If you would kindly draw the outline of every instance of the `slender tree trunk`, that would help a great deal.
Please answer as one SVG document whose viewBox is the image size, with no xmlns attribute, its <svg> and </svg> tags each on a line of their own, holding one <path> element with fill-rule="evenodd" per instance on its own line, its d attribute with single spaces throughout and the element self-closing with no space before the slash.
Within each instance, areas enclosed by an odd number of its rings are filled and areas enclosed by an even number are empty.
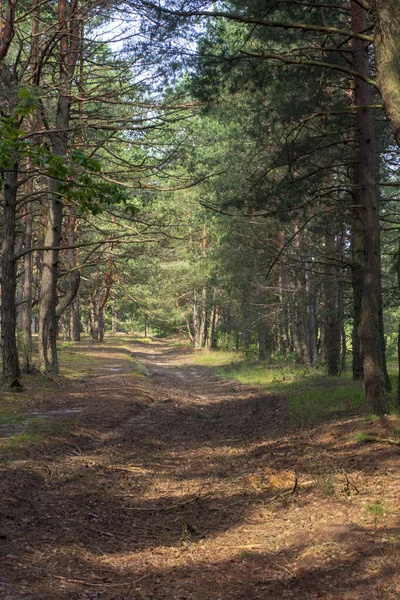
<svg viewBox="0 0 400 600">
<path fill-rule="evenodd" d="M 22 368 L 24 372 L 29 373 L 32 368 L 32 300 L 33 278 L 33 270 L 32 255 L 29 251 L 23 258 L 24 279 L 23 282 L 21 311 L 20 313 L 21 319 L 21 342 Z M 29 208 L 24 218 L 25 223 L 24 242 L 24 250 L 30 250 L 32 242 L 32 215 Z"/>
<path fill-rule="evenodd" d="M 194 289 L 192 296 L 192 316 L 193 330 L 194 348 L 201 348 L 201 321 L 199 316 L 198 295 Z"/>
<path fill-rule="evenodd" d="M 56 344 L 57 338 L 57 328 L 58 320 L 56 315 L 57 295 L 57 284 L 59 253 L 58 247 L 60 246 L 61 236 L 62 214 L 63 214 L 61 197 L 56 193 L 57 185 L 56 180 L 50 180 L 49 185 L 50 196 L 48 202 L 47 222 L 44 246 L 54 248 L 43 252 L 43 259 L 39 305 L 39 327 L 38 348 L 40 369 L 46 372 L 59 372 L 59 367 Z"/>
<path fill-rule="evenodd" d="M 243 334 L 244 344 L 245 350 L 249 350 L 251 342 L 251 327 L 250 320 L 249 303 L 249 298 L 248 289 L 244 291 L 243 298 L 242 308 L 243 314 L 244 330 Z"/>
<path fill-rule="evenodd" d="M 96 300 L 92 298 L 91 307 L 91 312 L 90 310 L 91 317 L 91 326 L 90 331 L 93 342 L 97 343 L 99 342 L 100 328 L 100 324 L 99 322 L 100 318 L 98 306 Z M 145 335 L 146 337 L 146 332 Z"/>
<path fill-rule="evenodd" d="M 326 267 L 324 291 L 325 298 L 324 305 L 324 325 L 325 357 L 328 369 L 328 374 L 332 376 L 338 376 L 340 372 L 341 334 L 341 325 L 339 317 L 338 278 L 339 276 L 337 268 L 332 259 L 336 257 L 337 252 L 336 239 L 331 223 L 328 223 L 326 228 L 325 243 L 327 254 L 327 259 L 331 261 Z"/>
<path fill-rule="evenodd" d="M 352 260 L 352 278 L 353 300 L 353 320 L 352 343 L 353 350 L 352 357 L 352 371 L 354 380 L 362 380 L 363 376 L 363 365 L 361 341 L 361 311 L 364 282 L 364 237 L 363 214 L 363 202 L 362 191 L 359 135 L 357 135 L 354 156 L 355 165 L 353 169 L 352 180 L 353 185 L 352 196 L 352 200 L 353 206 L 352 211 L 351 234 Z"/>
<path fill-rule="evenodd" d="M 399 321 L 398 334 L 398 383 L 397 392 L 396 405 L 397 409 L 399 409 L 400 407 L 400 323 Z"/>
<path fill-rule="evenodd" d="M 205 285 L 203 285 L 201 299 L 201 310 L 200 333 L 200 347 L 205 347 L 206 343 L 207 333 L 207 289 Z"/>
<path fill-rule="evenodd" d="M 118 316 L 117 301 L 118 300 L 114 299 L 112 309 L 112 334 L 116 334 L 117 332 Z"/>
<path fill-rule="evenodd" d="M 306 274 L 307 309 L 307 321 L 308 343 L 310 362 L 311 365 L 314 365 L 317 359 L 317 348 L 316 344 L 317 340 L 316 331 L 315 304 L 315 292 L 313 284 L 311 272 L 307 269 Z"/>
<path fill-rule="evenodd" d="M 214 287 L 213 294 L 213 301 L 210 323 L 209 346 L 211 350 L 215 350 L 217 347 L 217 343 L 216 328 L 217 324 L 218 308 L 216 304 L 216 290 Z"/>
<path fill-rule="evenodd" d="M 98 336 L 99 341 L 101 344 L 104 340 L 105 331 L 104 316 L 104 310 L 102 307 L 99 311 L 98 328 L 99 335 Z"/>
<path fill-rule="evenodd" d="M 43 265 L 39 304 L 39 329 L 38 348 L 40 368 L 47 372 L 59 372 L 59 367 L 56 343 L 58 318 L 56 313 L 57 299 L 57 285 L 59 250 L 61 240 L 63 213 L 63 206 L 62 197 L 58 192 L 58 180 L 50 177 L 48 188 L 48 210 L 44 246 L 52 249 L 43 251 Z M 77 0 L 58 0 L 58 18 L 60 33 L 60 73 L 59 86 L 60 92 L 56 114 L 56 127 L 57 133 L 52 134 L 52 150 L 55 156 L 66 157 L 68 146 L 68 129 L 70 120 L 71 90 L 72 81 L 78 56 L 77 52 L 80 42 L 79 33 L 80 29 L 77 11 Z"/>
<path fill-rule="evenodd" d="M 289 304 L 290 300 L 289 295 L 289 279 L 287 267 L 286 257 L 282 254 L 280 262 L 279 287 L 279 296 L 281 308 L 281 314 L 280 321 L 281 325 L 280 330 L 280 352 L 283 356 L 288 357 L 290 350 L 290 333 L 289 329 L 290 325 L 290 317 Z M 278 239 L 279 250 L 282 252 L 284 247 L 284 234 L 281 230 Z"/>
<path fill-rule="evenodd" d="M 70 309 L 70 315 L 71 323 L 70 327 L 72 340 L 75 342 L 79 342 L 80 340 L 81 327 L 80 318 L 80 303 L 78 295 L 72 303 Z"/>
<path fill-rule="evenodd" d="M 309 341 L 307 333 L 307 308 L 306 279 L 305 271 L 303 265 L 297 269 L 295 276 L 296 304 L 294 330 L 297 347 L 296 350 L 297 362 L 309 365 L 310 361 Z M 298 260 L 302 258 L 304 253 L 302 248 L 303 236 L 299 232 L 298 224 L 296 222 L 295 227 L 295 232 L 297 232 L 294 243 Z"/>
</svg>

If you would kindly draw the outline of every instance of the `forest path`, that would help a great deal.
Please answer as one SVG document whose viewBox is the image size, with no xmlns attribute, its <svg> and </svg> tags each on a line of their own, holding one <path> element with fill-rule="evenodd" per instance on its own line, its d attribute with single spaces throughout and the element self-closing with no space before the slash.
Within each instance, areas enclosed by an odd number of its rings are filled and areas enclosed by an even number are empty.
<svg viewBox="0 0 400 600">
<path fill-rule="evenodd" d="M 80 380 L 48 381 L 32 394 L 26 411 L 53 414 L 28 425 L 20 438 L 3 436 L 0 478 L 0 599 L 5 600 L 257 600 L 299 599 L 394 600 L 399 598 L 399 508 L 398 447 L 361 445 L 351 438 L 360 423 L 348 419 L 305 430 L 289 430 L 286 400 L 216 378 L 209 369 L 192 366 L 190 350 L 158 342 L 148 344 L 115 338 L 98 347 L 83 343 L 63 351 L 64 360 L 80 368 Z"/>
</svg>

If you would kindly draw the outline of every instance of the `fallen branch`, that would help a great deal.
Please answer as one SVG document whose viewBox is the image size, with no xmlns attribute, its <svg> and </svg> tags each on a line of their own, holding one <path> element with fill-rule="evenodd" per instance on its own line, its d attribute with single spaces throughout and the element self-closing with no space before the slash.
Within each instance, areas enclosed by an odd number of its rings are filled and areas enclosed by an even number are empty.
<svg viewBox="0 0 400 600">
<path fill-rule="evenodd" d="M 196 495 L 196 496 L 185 501 L 180 502 L 169 506 L 163 507 L 155 507 L 151 508 L 139 507 L 133 507 L 123 506 L 122 509 L 127 510 L 141 512 L 164 512 L 176 509 L 185 506 L 194 502 L 199 501 L 210 496 L 211 492 L 202 496 Z"/>
<path fill-rule="evenodd" d="M 89 587 L 106 587 L 110 588 L 121 587 L 127 587 L 127 582 L 123 583 L 114 583 L 112 584 L 103 582 L 101 583 L 96 583 L 81 579 L 76 579 L 64 577 L 62 576 L 52 575 L 53 578 L 78 584 L 83 585 Z"/>
<path fill-rule="evenodd" d="M 364 443 L 382 443 L 391 445 L 400 446 L 400 440 L 397 440 L 389 438 L 383 438 L 371 436 L 366 436 L 365 438 L 361 440 Z"/>
</svg>

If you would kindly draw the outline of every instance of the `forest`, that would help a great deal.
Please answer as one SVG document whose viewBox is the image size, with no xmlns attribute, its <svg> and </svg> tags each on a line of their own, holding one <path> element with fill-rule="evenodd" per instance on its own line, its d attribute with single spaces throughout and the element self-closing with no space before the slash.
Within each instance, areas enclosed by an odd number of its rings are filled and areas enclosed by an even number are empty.
<svg viewBox="0 0 400 600">
<path fill-rule="evenodd" d="M 259 418 L 272 436 L 279 430 L 286 441 L 292 426 L 314 426 L 330 414 L 332 430 L 342 431 L 340 418 L 356 418 L 361 449 L 352 454 L 372 465 L 374 452 L 398 452 L 400 393 L 400 211 L 400 3 L 396 0 L 259 0 L 215 2 L 203 0 L 0 0 L 1 344 L 0 442 L 4 436 L 6 478 L 10 477 L 8 451 L 35 453 L 48 432 L 67 436 L 74 456 L 91 456 L 86 429 L 100 427 L 103 442 L 115 426 L 113 419 L 135 423 L 137 406 L 127 409 L 128 398 L 157 398 L 160 442 L 177 449 L 184 433 L 170 432 L 163 402 L 196 399 L 193 419 L 204 419 L 204 440 L 193 424 L 193 440 L 204 449 L 212 438 L 260 443 L 263 436 L 252 421 Z M 371 584 L 335 595 L 327 584 L 314 596 L 306 577 L 292 597 L 290 587 L 236 589 L 226 596 L 212 587 L 204 593 L 136 587 L 135 573 L 120 595 L 105 576 L 99 595 L 73 594 L 87 579 L 68 570 L 61 576 L 46 574 L 48 586 L 54 578 L 72 585 L 72 595 L 37 587 L 32 598 L 175 598 L 374 598 L 398 598 L 395 578 L 384 590 Z M 278 470 L 290 478 L 282 487 L 274 485 L 275 469 L 261 476 L 250 452 L 254 472 L 246 493 L 240 490 L 238 505 L 276 488 L 270 504 L 309 489 L 310 478 L 298 479 L 308 468 L 283 461 Z M 333 449 L 317 429 L 310 449 L 313 478 L 326 500 L 326 486 L 352 498 L 360 494 L 351 460 L 329 480 L 314 469 L 321 446 L 334 464 Z M 148 539 L 152 511 L 166 511 L 165 529 L 177 527 L 168 511 L 203 500 L 202 485 L 162 505 L 133 505 L 127 510 L 143 512 L 143 539 Z M 90 402 L 88 384 L 100 402 L 86 426 L 71 434 L 72 421 L 60 434 L 52 419 L 82 410 L 74 395 Z M 380 498 L 364 501 L 375 531 L 387 512 Z M 203 526 L 188 520 L 180 522 L 180 545 L 193 543 Z M 15 597 L 5 583 L 6 600 L 25 598 L 22 588 Z M 296 578 L 292 566 L 281 567 L 280 576 Z M 385 533 L 395 556 L 395 528 Z M 213 513 L 220 505 L 205 485 Z M 182 407 L 189 449 L 192 434 Z M 218 410 L 208 406 L 214 388 Z M 72 404 L 60 404 L 65 389 Z M 111 530 L 109 544 L 121 535 Z M 144 431 L 151 452 L 152 434 Z M 262 446 L 251 446 L 255 459 Z M 54 510 L 64 510 L 57 497 Z M 297 400 L 303 385 L 305 400 Z M 365 434 L 365 418 L 372 420 Z"/>
<path fill-rule="evenodd" d="M 390 382 L 385 353 L 395 351 L 398 319 L 397 175 L 400 102 L 396 23 L 400 17 L 394 3 L 378 3 L 375 12 L 357 1 L 336 5 L 292 3 L 207 6 L 202 2 L 167 8 L 142 2 L 117 7 L 109 3 L 8 3 L 3 7 L 1 56 L 2 104 L 1 167 L 3 175 L 2 224 L 2 354 L 3 386 L 20 387 L 20 371 L 32 368 L 32 331 L 38 332 L 38 366 L 44 372 L 58 372 L 57 338 L 61 329 L 65 339 L 79 340 L 81 328 L 89 331 L 95 342 L 103 341 L 105 325 L 124 331 L 150 326 L 159 335 L 185 330 L 195 347 L 231 345 L 248 350 L 257 345 L 261 362 L 269 356 L 291 358 L 307 366 L 323 361 L 330 375 L 338 375 L 352 364 L 353 378 L 363 380 L 366 407 L 373 412 L 385 413 Z"/>
</svg>

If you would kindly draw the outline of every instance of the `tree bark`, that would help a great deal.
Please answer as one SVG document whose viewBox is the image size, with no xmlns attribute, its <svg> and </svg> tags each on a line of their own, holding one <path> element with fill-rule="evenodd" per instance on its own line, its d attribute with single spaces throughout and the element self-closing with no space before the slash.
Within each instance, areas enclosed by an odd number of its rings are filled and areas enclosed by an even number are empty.
<svg viewBox="0 0 400 600">
<path fill-rule="evenodd" d="M 377 74 L 378 86 L 382 96 L 383 104 L 385 111 L 391 125 L 394 136 L 400 147 L 400 63 L 399 59 L 400 55 L 400 2 L 397 0 L 375 0 L 374 4 L 375 14 L 375 36 L 374 41 L 377 69 Z"/>
<path fill-rule="evenodd" d="M 356 114 L 360 148 L 361 179 L 364 219 L 364 282 L 361 315 L 361 336 L 363 360 L 363 373 L 364 399 L 367 410 L 382 415 L 386 408 L 386 396 L 384 356 L 382 354 L 380 313 L 381 307 L 381 278 L 378 170 L 375 123 L 370 109 L 373 99 L 371 86 L 357 77 L 355 81 L 355 90 L 354 95 L 357 108 Z M 369 78 L 370 69 L 367 43 L 358 39 L 353 39 L 353 61 L 355 70 Z M 355 33 L 365 31 L 367 25 L 366 10 L 354 0 L 351 1 L 351 19 L 352 29 Z"/>
<path fill-rule="evenodd" d="M 59 372 L 59 367 L 56 344 L 58 318 L 56 313 L 57 299 L 57 284 L 59 253 L 59 248 L 61 240 L 63 213 L 63 203 L 62 198 L 58 191 L 58 179 L 50 177 L 48 188 L 48 205 L 47 220 L 44 245 L 52 249 L 43 251 L 43 266 L 41 282 L 39 305 L 39 330 L 38 347 L 40 368 L 46 372 Z M 77 0 L 70 0 L 70 23 L 68 27 L 68 0 L 58 0 L 58 18 L 60 33 L 60 49 L 59 53 L 60 67 L 59 87 L 60 91 L 56 114 L 56 133 L 52 134 L 52 152 L 59 157 L 65 157 L 68 149 L 68 130 L 70 119 L 71 91 L 72 81 L 78 56 L 77 50 L 80 42 Z"/>
<path fill-rule="evenodd" d="M 3 212 L 3 224 L 2 257 L 1 261 L 2 269 L 1 294 L 1 330 L 2 352 L 2 382 L 4 388 L 20 388 L 20 370 L 16 339 L 16 268 L 15 245 L 16 204 L 18 184 L 18 161 L 14 155 L 12 161 L 5 173 Z"/>
<path fill-rule="evenodd" d="M 25 373 L 29 373 L 32 368 L 32 299 L 33 277 L 33 270 L 32 255 L 29 251 L 23 258 L 23 266 L 24 274 L 22 294 L 22 302 L 20 315 L 21 317 L 21 341 L 22 369 Z M 29 208 L 24 218 L 25 223 L 24 242 L 24 250 L 30 250 L 32 243 L 32 215 Z"/>
<path fill-rule="evenodd" d="M 72 341 L 76 342 L 80 342 L 81 325 L 80 320 L 80 303 L 78 295 L 72 303 L 70 309 L 70 313 L 71 325 L 70 325 Z"/>
<path fill-rule="evenodd" d="M 353 205 L 352 209 L 351 232 L 352 266 L 353 313 L 352 348 L 352 372 L 354 380 L 362 380 L 363 376 L 363 366 L 361 340 L 361 311 L 364 282 L 364 237 L 363 214 L 363 200 L 361 186 L 361 171 L 359 134 L 356 137 L 356 148 L 354 154 L 354 166 L 352 176 L 352 201 Z"/>
<path fill-rule="evenodd" d="M 118 316 L 117 301 L 115 298 L 113 303 L 112 310 L 112 334 L 116 334 L 117 332 Z"/>
</svg>

